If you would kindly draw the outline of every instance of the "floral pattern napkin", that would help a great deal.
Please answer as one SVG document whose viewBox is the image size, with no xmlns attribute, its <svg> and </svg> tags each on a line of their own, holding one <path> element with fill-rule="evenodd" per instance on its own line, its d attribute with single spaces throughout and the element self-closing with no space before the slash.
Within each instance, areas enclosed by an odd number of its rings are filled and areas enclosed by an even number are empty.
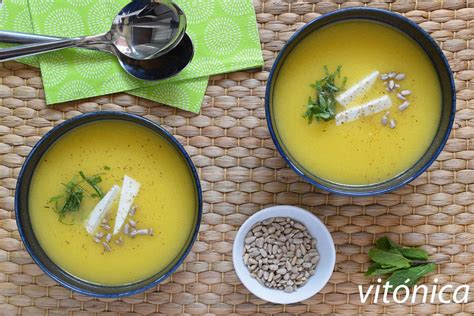
<svg viewBox="0 0 474 316">
<path fill-rule="evenodd" d="M 263 62 L 253 6 L 251 0 L 175 0 L 188 17 L 188 32 L 195 46 L 195 57 L 187 68 L 176 77 L 161 82 L 144 82 L 131 77 L 122 70 L 115 57 L 106 53 L 79 49 L 70 49 L 49 53 L 38 57 L 41 68 L 47 102 L 51 104 L 122 91 L 198 113 L 206 89 L 209 75 L 262 66 Z M 120 9 L 130 1 L 127 0 L 5 0 L 4 5 L 0 10 L 0 28 L 48 35 L 65 36 L 76 36 L 98 34 L 108 31 L 113 19 Z M 34 58 L 26 61 L 34 64 Z"/>
</svg>

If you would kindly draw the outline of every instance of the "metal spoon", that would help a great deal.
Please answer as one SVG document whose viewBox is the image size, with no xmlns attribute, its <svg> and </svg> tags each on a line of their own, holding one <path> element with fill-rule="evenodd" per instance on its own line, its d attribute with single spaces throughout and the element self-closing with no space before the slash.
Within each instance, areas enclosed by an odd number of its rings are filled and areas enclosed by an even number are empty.
<svg viewBox="0 0 474 316">
<path fill-rule="evenodd" d="M 137 60 L 128 57 L 118 51 L 113 52 L 110 45 L 99 44 L 89 45 L 84 47 L 80 46 L 79 47 L 111 53 L 116 55 L 121 65 L 125 71 L 137 79 L 155 81 L 169 78 L 181 72 L 189 63 L 192 59 L 194 52 L 192 41 L 186 33 L 180 42 L 174 49 L 163 55 L 150 60 Z M 20 44 L 47 43 L 54 41 L 62 40 L 64 38 L 7 31 L 0 31 L 0 42 Z"/>
<path fill-rule="evenodd" d="M 128 57 L 141 60 L 151 59 L 167 53 L 178 45 L 184 36 L 186 27 L 186 19 L 184 14 L 179 8 L 168 0 L 134 0 L 123 8 L 115 18 L 109 31 L 105 34 L 62 39 L 52 42 L 28 45 L 0 50 L 0 62 L 38 54 L 54 50 L 72 47 L 100 44 L 111 46 L 111 53 L 119 52 Z"/>
</svg>

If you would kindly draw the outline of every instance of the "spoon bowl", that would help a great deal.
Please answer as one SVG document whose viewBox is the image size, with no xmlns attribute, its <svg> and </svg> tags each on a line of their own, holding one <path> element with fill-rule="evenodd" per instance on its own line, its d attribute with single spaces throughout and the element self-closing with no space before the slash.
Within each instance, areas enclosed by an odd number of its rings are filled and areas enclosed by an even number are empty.
<svg viewBox="0 0 474 316">
<path fill-rule="evenodd" d="M 119 62 L 125 71 L 137 79 L 144 80 L 153 81 L 166 79 L 174 76 L 181 72 L 192 60 L 194 53 L 192 41 L 186 33 L 177 46 L 167 53 L 158 57 L 152 59 L 142 60 L 133 59 L 123 55 L 118 56 Z"/>
<path fill-rule="evenodd" d="M 167 0 L 135 0 L 126 5 L 119 13 L 114 20 L 110 31 L 104 37 L 112 37 L 111 44 L 124 55 L 130 58 L 141 60 L 146 60 L 155 58 L 168 52 L 178 45 L 184 36 L 186 27 L 186 17 L 179 7 Z"/>
</svg>

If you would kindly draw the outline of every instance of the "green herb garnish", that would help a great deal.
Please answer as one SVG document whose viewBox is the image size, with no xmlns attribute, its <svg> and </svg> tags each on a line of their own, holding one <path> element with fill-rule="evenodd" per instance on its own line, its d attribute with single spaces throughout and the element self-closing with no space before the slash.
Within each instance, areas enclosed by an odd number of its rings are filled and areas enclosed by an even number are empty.
<svg viewBox="0 0 474 316">
<path fill-rule="evenodd" d="M 103 197 L 104 195 L 102 191 L 98 185 L 96 185 L 102 181 L 100 175 L 94 175 L 88 178 L 88 176 L 87 178 L 81 170 L 79 173 L 83 180 L 85 181 L 93 188 L 96 193 L 98 197 Z"/>
<path fill-rule="evenodd" d="M 315 98 L 310 97 L 306 106 L 306 110 L 302 116 L 308 119 L 308 124 L 311 124 L 314 120 L 321 121 L 319 120 L 329 121 L 335 118 L 336 112 L 336 93 L 345 88 L 344 87 L 347 79 L 348 78 L 344 77 L 340 86 L 336 85 L 335 80 L 341 77 L 341 70 L 342 66 L 338 66 L 335 72 L 330 73 L 326 65 L 324 66 L 325 76 L 309 86 L 315 89 Z"/>
<path fill-rule="evenodd" d="M 64 221 L 64 219 L 68 213 L 75 213 L 79 211 L 83 198 L 84 194 L 83 188 L 74 181 L 71 181 L 66 184 L 64 184 L 65 190 L 64 194 L 53 197 L 49 200 L 49 203 L 54 203 L 54 209 L 57 214 L 58 212 L 59 221 L 66 224 Z"/>
<path fill-rule="evenodd" d="M 387 237 L 381 237 L 376 242 L 376 246 L 370 250 L 368 254 L 373 262 L 371 266 L 367 269 L 366 275 L 371 276 L 380 276 L 385 275 L 391 286 L 391 291 L 399 285 L 405 285 L 410 287 L 416 284 L 421 278 L 435 269 L 435 262 L 428 260 L 428 255 L 425 250 L 418 248 L 401 247 Z"/>
<path fill-rule="evenodd" d="M 61 184 L 65 187 L 65 191 L 61 194 L 53 197 L 48 201 L 49 204 L 53 204 L 53 209 L 58 215 L 58 219 L 61 223 L 68 224 L 72 224 L 72 222 L 65 222 L 66 216 L 77 213 L 80 209 L 84 196 L 89 196 L 94 198 L 99 197 L 103 197 L 103 192 L 98 185 L 102 180 L 99 174 L 88 177 L 81 171 L 79 172 L 80 178 L 75 176 L 67 183 Z M 83 186 L 84 183 L 88 184 L 93 189 L 95 193 L 89 193 Z"/>
</svg>

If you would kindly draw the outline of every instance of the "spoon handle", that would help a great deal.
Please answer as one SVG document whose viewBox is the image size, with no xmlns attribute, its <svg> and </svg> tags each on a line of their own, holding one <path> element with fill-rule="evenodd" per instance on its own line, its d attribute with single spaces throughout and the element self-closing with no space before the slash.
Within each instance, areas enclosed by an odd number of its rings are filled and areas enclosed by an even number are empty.
<svg viewBox="0 0 474 316">
<path fill-rule="evenodd" d="M 31 56 L 60 49 L 76 46 L 83 41 L 79 38 L 72 38 L 68 39 L 58 40 L 51 42 L 30 44 L 8 48 L 0 50 L 0 62 L 16 59 L 23 57 Z"/>
<path fill-rule="evenodd" d="M 8 43 L 21 44 L 26 44 L 41 43 L 54 41 L 59 40 L 65 38 L 56 37 L 41 35 L 25 33 L 20 32 L 6 31 L 0 30 L 0 42 Z"/>
<path fill-rule="evenodd" d="M 49 36 L 10 31 L 0 31 L 0 42 L 6 43 L 19 44 L 25 44 L 44 43 L 66 39 L 67 38 L 61 37 Z M 78 47 L 92 50 L 105 51 L 103 52 L 113 53 L 110 48 L 110 45 L 102 44 L 89 44 L 85 43 L 78 46 Z"/>
</svg>

